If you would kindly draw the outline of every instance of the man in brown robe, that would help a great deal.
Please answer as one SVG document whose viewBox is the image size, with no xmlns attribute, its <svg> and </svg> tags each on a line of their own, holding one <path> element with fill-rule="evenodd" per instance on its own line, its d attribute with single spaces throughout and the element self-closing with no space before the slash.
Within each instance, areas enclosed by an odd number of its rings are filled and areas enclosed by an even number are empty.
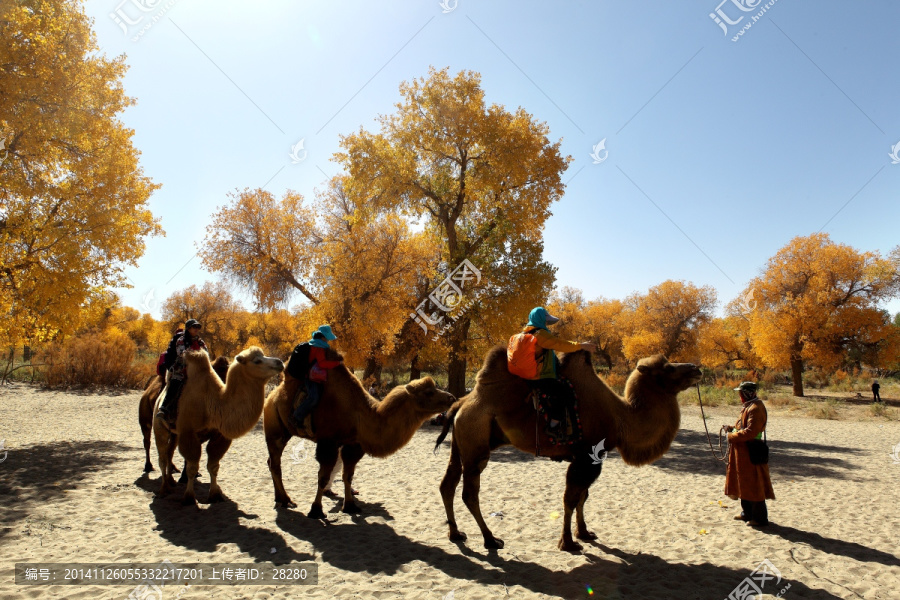
<svg viewBox="0 0 900 600">
<path fill-rule="evenodd" d="M 761 438 L 767 423 L 767 413 L 762 401 L 756 396 L 757 384 L 753 382 L 744 382 L 734 391 L 738 391 L 743 402 L 740 416 L 734 427 L 726 425 L 728 432 L 729 450 L 725 485 L 725 494 L 732 499 L 740 499 L 742 511 L 735 519 L 745 521 L 752 526 L 765 526 L 769 524 L 765 499 L 775 499 L 768 464 L 755 465 L 751 463 L 746 441 Z"/>
</svg>

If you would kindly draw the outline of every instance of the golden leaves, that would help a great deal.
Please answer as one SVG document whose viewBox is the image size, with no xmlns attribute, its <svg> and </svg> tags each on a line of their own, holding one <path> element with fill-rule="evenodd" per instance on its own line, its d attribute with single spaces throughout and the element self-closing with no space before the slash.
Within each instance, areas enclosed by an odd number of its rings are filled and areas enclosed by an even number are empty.
<svg viewBox="0 0 900 600">
<path fill-rule="evenodd" d="M 37 339 L 73 331 L 78 325 L 79 307 L 97 290 L 123 284 L 122 265 L 135 263 L 144 251 L 143 237 L 162 233 L 146 205 L 157 186 L 141 173 L 137 151 L 131 144 L 132 131 L 125 128 L 116 116 L 133 101 L 124 95 L 121 83 L 125 68 L 122 57 L 110 60 L 99 54 L 89 22 L 79 3 L 38 1 L 12 8 L 12 19 L 0 21 L 0 90 L 0 133 L 8 152 L 0 172 L 0 314 L 6 315 L 0 322 L 0 335 L 10 341 L 21 338 Z"/>
</svg>

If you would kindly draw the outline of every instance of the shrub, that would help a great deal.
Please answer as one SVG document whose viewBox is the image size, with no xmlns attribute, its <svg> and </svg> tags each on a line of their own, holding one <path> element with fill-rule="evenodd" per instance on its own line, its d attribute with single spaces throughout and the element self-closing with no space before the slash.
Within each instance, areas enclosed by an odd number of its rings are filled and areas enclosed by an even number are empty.
<svg viewBox="0 0 900 600">
<path fill-rule="evenodd" d="M 839 400 L 834 398 L 827 398 L 824 403 L 816 403 L 809 409 L 808 414 L 814 418 L 821 419 L 836 420 L 838 416 L 837 408 L 842 404 Z"/>
<path fill-rule="evenodd" d="M 45 385 L 50 388 L 59 388 L 99 386 L 141 389 L 152 372 L 146 365 L 135 362 L 136 344 L 124 333 L 115 329 L 108 329 L 101 332 L 90 332 L 67 339 L 60 345 L 47 350 L 43 361 L 46 365 L 44 369 Z"/>
</svg>

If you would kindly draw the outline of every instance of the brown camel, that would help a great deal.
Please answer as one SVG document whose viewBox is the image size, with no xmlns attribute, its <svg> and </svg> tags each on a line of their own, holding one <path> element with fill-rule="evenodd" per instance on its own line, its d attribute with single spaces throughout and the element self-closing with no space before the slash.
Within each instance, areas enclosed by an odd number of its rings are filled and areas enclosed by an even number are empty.
<svg viewBox="0 0 900 600">
<path fill-rule="evenodd" d="M 154 471 L 150 458 L 151 433 L 153 428 L 154 406 L 164 386 L 164 379 L 157 375 L 152 375 L 148 381 L 139 403 L 139 424 L 142 431 L 145 454 L 145 460 L 144 473 Z M 212 365 L 213 370 L 224 383 L 229 364 L 228 357 L 220 356 L 215 359 Z M 173 465 L 172 472 L 180 472 Z"/>
<path fill-rule="evenodd" d="M 185 474 L 188 480 L 182 504 L 195 504 L 194 481 L 198 471 L 203 443 L 207 442 L 207 467 L 210 477 L 208 503 L 225 500 L 216 481 L 220 461 L 234 439 L 241 437 L 251 430 L 259 420 L 264 401 L 266 381 L 284 370 L 281 359 L 265 356 L 260 348 L 253 346 L 239 353 L 228 369 L 224 385 L 213 371 L 207 354 L 202 351 L 184 353 L 187 379 L 180 398 L 175 431 L 171 432 L 163 419 L 154 419 L 154 430 L 162 474 L 160 496 L 164 496 L 175 483 L 169 469 L 176 444 L 185 460 Z M 157 410 L 164 394 L 157 401 Z"/>
<path fill-rule="evenodd" d="M 283 381 L 266 399 L 263 416 L 264 428 L 269 455 L 268 463 L 274 484 L 276 507 L 296 507 L 286 492 L 282 481 L 281 458 L 288 441 L 295 435 L 316 441 L 316 459 L 319 463 L 317 495 L 307 516 L 311 518 L 326 519 L 322 507 L 322 497 L 332 474 L 339 452 L 343 462 L 344 497 L 342 511 L 346 513 L 361 513 L 352 493 L 352 479 L 357 464 L 365 454 L 381 458 L 389 456 L 407 444 L 417 430 L 428 418 L 449 408 L 455 400 L 454 396 L 438 389 L 430 377 L 415 380 L 406 385 L 395 387 L 383 400 L 378 401 L 367 393 L 360 382 L 343 364 L 330 370 L 321 401 L 311 415 L 316 432 L 312 438 L 296 429 L 291 416 L 293 409 L 292 402 L 300 382 L 285 372 Z"/>
<path fill-rule="evenodd" d="M 663 455 L 669 448 L 679 428 L 680 416 L 677 394 L 697 383 L 701 377 L 700 369 L 689 363 L 671 363 L 662 355 L 642 359 L 627 380 L 624 399 L 612 391 L 593 371 L 589 353 L 581 351 L 565 355 L 561 361 L 561 374 L 572 382 L 577 395 L 584 440 L 572 445 L 552 446 L 542 427 L 536 425 L 536 412 L 531 402 L 527 381 L 508 373 L 506 348 L 498 347 L 488 352 L 472 392 L 453 404 L 435 449 L 453 427 L 450 461 L 440 487 L 449 525 L 449 539 L 456 541 L 467 539 L 457 528 L 453 507 L 456 485 L 463 479 L 463 501 L 480 527 L 486 548 L 503 548 L 503 542 L 491 533 L 481 513 L 479 501 L 480 476 L 495 448 L 510 444 L 523 451 L 570 462 L 566 477 L 563 529 L 558 548 L 572 552 L 582 548 L 571 536 L 571 515 L 576 510 L 577 537 L 588 541 L 597 537 L 587 529 L 584 519 L 584 506 L 590 486 L 600 474 L 605 450 L 617 449 L 626 464 L 634 466 L 649 464 Z"/>
</svg>

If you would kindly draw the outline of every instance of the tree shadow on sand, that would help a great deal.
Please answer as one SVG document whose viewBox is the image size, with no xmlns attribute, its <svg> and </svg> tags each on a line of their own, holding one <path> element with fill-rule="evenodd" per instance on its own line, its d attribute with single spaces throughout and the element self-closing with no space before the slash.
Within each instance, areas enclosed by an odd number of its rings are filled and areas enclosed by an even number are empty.
<svg viewBox="0 0 900 600">
<path fill-rule="evenodd" d="M 651 554 L 631 554 L 596 543 L 587 544 L 585 554 L 591 562 L 568 570 L 553 570 L 538 563 L 525 562 L 515 558 L 513 547 L 500 552 L 482 550 L 480 536 L 476 534 L 469 541 L 458 544 L 461 554 L 415 541 L 398 534 L 388 525 L 376 522 L 360 523 L 333 523 L 310 519 L 294 511 L 281 511 L 276 518 L 277 525 L 288 534 L 314 544 L 320 562 L 348 572 L 391 575 L 401 571 L 402 567 L 421 561 L 455 579 L 472 581 L 484 585 L 518 585 L 534 593 L 566 598 L 585 597 L 589 585 L 600 598 L 612 596 L 626 600 L 640 600 L 726 597 L 753 569 L 737 570 L 705 563 L 692 565 L 671 563 Z M 799 582 L 792 582 L 791 592 L 811 592 L 810 588 Z M 815 590 L 815 597 L 825 600 L 839 598 L 821 590 Z M 547 539 L 548 550 L 554 547 L 556 541 Z M 451 590 L 435 590 L 443 595 Z"/>
<path fill-rule="evenodd" d="M 251 520 L 258 519 L 258 515 L 245 513 L 230 499 L 201 508 L 179 504 L 185 487 L 178 484 L 173 492 L 162 498 L 155 496 L 149 506 L 155 517 L 160 535 L 173 545 L 200 552 L 214 553 L 220 544 L 233 543 L 243 552 L 251 556 L 258 562 L 275 562 L 279 563 L 309 561 L 315 559 L 311 555 L 297 552 L 290 548 L 282 535 L 265 527 L 254 527 L 241 524 L 241 519 Z M 159 488 L 159 480 L 143 476 L 134 482 L 139 488 L 156 493 Z M 205 498 L 208 492 L 208 484 L 195 482 L 195 489 L 199 498 Z M 273 555 L 270 548 L 274 548 L 278 551 Z"/>
<path fill-rule="evenodd" d="M 844 556 L 860 562 L 876 562 L 886 566 L 900 566 L 900 558 L 892 554 L 851 542 L 825 537 L 817 533 L 805 531 L 788 526 L 772 523 L 764 532 L 777 535 L 790 542 L 806 544 L 822 552 L 834 555 Z"/>
<path fill-rule="evenodd" d="M 0 465 L 0 506 L 4 506 L 0 518 L 0 538 L 6 535 L 15 523 L 25 518 L 37 507 L 46 508 L 63 499 L 67 490 L 75 489 L 95 472 L 104 470 L 111 464 L 121 460 L 122 454 L 133 449 L 129 446 L 118 442 L 97 440 L 93 441 L 58 441 L 18 448 L 8 448 L 6 458 Z"/>
<path fill-rule="evenodd" d="M 867 452 L 858 448 L 768 439 L 770 450 L 770 473 L 795 479 L 808 478 L 826 478 L 859 480 L 860 474 L 858 466 L 833 455 L 838 452 L 847 455 L 863 455 Z M 714 459 L 704 432 L 680 429 L 669 451 L 652 465 L 662 469 L 695 474 L 725 475 L 725 464 Z M 719 453 L 717 433 L 711 431 L 711 439 L 716 452 Z"/>
</svg>

